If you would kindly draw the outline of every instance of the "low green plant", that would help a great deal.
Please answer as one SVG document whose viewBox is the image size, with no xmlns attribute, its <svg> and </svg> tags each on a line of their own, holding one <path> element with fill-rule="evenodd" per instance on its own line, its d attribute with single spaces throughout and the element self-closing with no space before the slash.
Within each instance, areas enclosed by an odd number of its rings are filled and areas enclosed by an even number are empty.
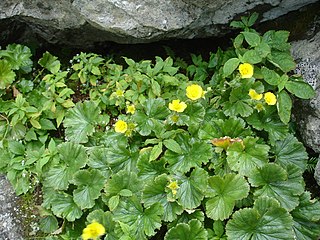
<svg viewBox="0 0 320 240">
<path fill-rule="evenodd" d="M 191 65 L 175 64 L 173 58 L 137 61 L 124 57 L 127 67 L 98 55 L 82 53 L 71 60 L 69 66 L 63 66 L 57 58 L 46 52 L 36 65 L 32 63 L 30 50 L 26 47 L 13 44 L 0 51 L 0 88 L 1 92 L 0 109 L 1 156 L 0 169 L 7 174 L 18 195 L 31 192 L 38 186 L 42 187 L 43 201 L 40 207 L 41 220 L 40 225 L 41 231 L 48 234 L 46 239 L 85 239 L 101 237 L 106 240 L 181 239 L 316 239 L 320 234 L 320 203 L 311 197 L 305 186 L 302 174 L 306 170 L 308 156 L 302 143 L 298 141 L 290 127 L 292 98 L 308 99 L 314 97 L 314 91 L 300 76 L 292 74 L 295 64 L 290 53 L 289 32 L 271 30 L 262 35 L 251 28 L 257 16 L 253 15 L 231 25 L 243 29 L 233 41 L 233 47 L 225 51 L 221 50 L 211 54 L 208 63 L 200 56 L 193 55 Z"/>
</svg>

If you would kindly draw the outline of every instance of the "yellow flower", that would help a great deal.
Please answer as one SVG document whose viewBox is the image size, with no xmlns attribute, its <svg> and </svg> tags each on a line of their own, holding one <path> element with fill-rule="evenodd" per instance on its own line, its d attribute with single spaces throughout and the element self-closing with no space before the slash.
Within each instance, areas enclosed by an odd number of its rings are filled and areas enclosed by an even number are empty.
<svg viewBox="0 0 320 240">
<path fill-rule="evenodd" d="M 264 99 L 267 104 L 270 105 L 275 105 L 277 101 L 277 99 L 275 95 L 271 92 L 266 92 L 264 95 Z"/>
<path fill-rule="evenodd" d="M 259 113 L 260 112 L 265 109 L 264 108 L 263 104 L 259 103 L 258 104 L 257 103 L 255 107 Z"/>
<path fill-rule="evenodd" d="M 186 95 L 189 99 L 194 100 L 196 100 L 200 98 L 204 97 L 205 91 L 203 91 L 202 87 L 196 84 L 193 84 L 189 86 L 186 89 Z"/>
<path fill-rule="evenodd" d="M 133 105 L 128 105 L 127 107 L 127 111 L 125 112 L 132 114 L 134 114 L 136 109 L 135 110 L 135 106 Z"/>
<path fill-rule="evenodd" d="M 173 195 L 176 195 L 177 191 L 178 188 L 179 190 L 179 186 L 177 182 L 178 181 L 172 181 L 174 182 L 170 182 L 170 183 L 167 187 L 172 190 Z"/>
<path fill-rule="evenodd" d="M 104 235 L 106 231 L 105 230 L 104 226 L 97 222 L 94 222 L 86 226 L 83 230 L 82 236 L 81 236 L 83 240 L 86 240 L 90 239 L 95 240 L 99 238 L 100 236 Z"/>
<path fill-rule="evenodd" d="M 170 103 L 169 104 L 169 109 L 173 111 L 179 112 L 183 112 L 186 108 L 187 106 L 185 102 L 180 102 L 180 100 L 174 100 Z"/>
<path fill-rule="evenodd" d="M 126 122 L 122 120 L 118 120 L 115 124 L 115 131 L 119 133 L 125 133 L 127 131 L 128 127 L 127 123 Z"/>
<path fill-rule="evenodd" d="M 116 93 L 115 91 L 117 97 L 123 97 L 124 95 L 124 91 L 119 89 L 117 91 L 116 89 Z"/>
<path fill-rule="evenodd" d="M 250 99 L 259 100 L 263 97 L 263 94 L 258 94 L 254 89 L 250 89 L 249 92 L 249 96 L 252 98 Z"/>
<path fill-rule="evenodd" d="M 241 78 L 251 78 L 253 75 L 253 71 L 254 69 L 252 65 L 248 63 L 242 63 L 244 64 L 240 64 L 238 69 L 241 75 Z"/>
</svg>

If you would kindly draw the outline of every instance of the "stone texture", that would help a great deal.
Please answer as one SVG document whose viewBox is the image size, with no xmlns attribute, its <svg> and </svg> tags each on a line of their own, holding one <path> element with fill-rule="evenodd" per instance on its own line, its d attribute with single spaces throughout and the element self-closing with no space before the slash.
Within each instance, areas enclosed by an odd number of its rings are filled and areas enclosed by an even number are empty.
<svg viewBox="0 0 320 240">
<path fill-rule="evenodd" d="M 316 90 L 316 95 L 312 100 L 297 101 L 294 106 L 294 114 L 300 133 L 305 145 L 312 149 L 316 153 L 320 154 L 320 32 L 318 28 L 316 33 L 312 38 L 298 41 L 292 43 L 292 53 L 298 63 L 297 66 L 296 72 L 303 75 L 304 79 Z M 320 156 L 315 168 L 314 177 L 320 187 Z M 320 17 L 319 15 L 316 23 L 315 21 L 315 26 L 320 26 Z"/>
<path fill-rule="evenodd" d="M 50 43 L 61 43 L 74 46 L 83 46 L 105 41 L 114 41 L 120 43 L 143 43 L 172 38 L 179 38 L 188 39 L 213 36 L 220 36 L 226 33 L 230 21 L 239 16 L 251 11 L 261 12 L 261 21 L 274 19 L 291 11 L 296 10 L 308 4 L 316 2 L 318 0 L 249 0 L 245 1 L 231 0 L 200 0 L 196 1 L 186 0 L 75 0 L 6 0 L 0 2 L 0 21 L 1 28 L 10 28 L 17 27 L 22 38 L 34 33 Z M 7 38 L 5 29 L 3 29 L 1 38 Z M 24 27 L 18 27 L 19 23 L 24 24 Z"/>
<path fill-rule="evenodd" d="M 297 67 L 296 72 L 302 75 L 307 82 L 313 86 L 316 91 L 316 95 L 313 99 L 309 100 L 296 102 L 294 110 L 298 125 L 301 136 L 303 138 L 305 145 L 309 147 L 315 151 L 315 152 L 320 153 L 320 30 L 315 36 L 310 39 L 303 40 L 297 41 L 292 43 L 292 53 L 295 58 L 297 62 Z"/>
<path fill-rule="evenodd" d="M 22 240 L 23 238 L 21 234 L 22 230 L 22 226 L 20 221 L 18 219 L 17 215 L 20 212 L 17 206 L 17 198 L 14 191 L 12 187 L 5 177 L 6 176 L 0 175 L 0 240 Z"/>
</svg>

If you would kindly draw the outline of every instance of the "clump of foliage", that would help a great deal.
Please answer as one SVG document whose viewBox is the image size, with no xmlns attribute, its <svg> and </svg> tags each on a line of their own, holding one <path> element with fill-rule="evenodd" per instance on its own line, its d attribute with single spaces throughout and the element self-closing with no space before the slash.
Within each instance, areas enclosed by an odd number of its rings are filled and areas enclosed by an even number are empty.
<svg viewBox="0 0 320 240">
<path fill-rule="evenodd" d="M 180 61 L 180 68 L 172 58 L 139 61 L 125 58 L 126 67 L 95 54 L 80 53 L 71 60 L 69 66 L 62 66 L 58 58 L 47 52 L 43 54 L 37 65 L 31 61 L 31 53 L 28 47 L 14 44 L 0 51 L 0 135 L 1 157 L 0 168 L 7 176 L 19 195 L 31 192 L 40 185 L 43 193 L 40 229 L 49 236 L 45 239 L 78 239 L 101 238 L 106 240 L 181 239 L 316 239 L 320 234 L 320 203 L 312 198 L 306 190 L 302 174 L 306 169 L 308 156 L 303 145 L 297 139 L 289 126 L 293 97 L 307 99 L 314 97 L 314 91 L 300 76 L 292 74 L 295 64 L 290 54 L 289 32 L 271 30 L 262 35 L 251 28 L 256 19 L 254 15 L 231 24 L 242 29 L 229 50 L 212 53 L 208 62 L 204 61 L 201 56 L 193 56 L 194 64 L 187 66 Z"/>
</svg>

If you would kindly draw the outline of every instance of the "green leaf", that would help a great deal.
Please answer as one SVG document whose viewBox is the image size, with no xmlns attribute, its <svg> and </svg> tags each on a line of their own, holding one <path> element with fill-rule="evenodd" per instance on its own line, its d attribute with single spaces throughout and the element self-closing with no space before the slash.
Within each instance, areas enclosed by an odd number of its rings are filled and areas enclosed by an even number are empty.
<svg viewBox="0 0 320 240">
<path fill-rule="evenodd" d="M 253 112 L 253 108 L 247 103 L 245 101 L 239 100 L 235 102 L 226 102 L 224 105 L 224 114 L 228 116 L 232 116 L 235 117 L 238 115 L 243 116 L 241 117 L 246 117 L 250 116 Z"/>
<path fill-rule="evenodd" d="M 117 142 L 116 142 L 112 145 L 108 147 L 105 156 L 108 162 L 108 167 L 115 173 L 120 171 L 121 170 L 133 171 L 134 173 L 136 170 L 136 166 L 137 160 L 139 156 L 139 153 L 135 151 L 131 151 L 123 142 L 119 141 Z"/>
<path fill-rule="evenodd" d="M 288 124 L 291 118 L 291 115 L 292 101 L 288 93 L 284 90 L 282 90 L 282 91 L 278 93 L 277 100 L 277 108 L 280 119 L 284 124 Z"/>
<path fill-rule="evenodd" d="M 261 58 L 264 58 L 268 56 L 268 54 L 272 53 L 271 52 L 271 49 L 269 45 L 266 43 L 262 41 L 259 45 L 255 47 L 256 52 L 260 55 Z"/>
<path fill-rule="evenodd" d="M 280 166 L 274 163 L 269 163 L 262 167 L 257 169 L 253 170 L 249 177 L 250 184 L 254 187 L 260 187 L 254 192 L 254 196 L 259 197 L 271 197 L 275 199 L 279 202 L 281 206 L 289 211 L 293 210 L 299 203 L 299 195 L 303 193 L 304 189 L 304 184 L 301 170 L 294 165 L 287 165 L 287 171 Z"/>
<path fill-rule="evenodd" d="M 101 174 L 99 170 L 93 169 L 89 170 L 81 170 L 74 174 L 73 182 L 77 187 L 73 192 L 73 198 L 75 203 L 82 209 L 88 208 L 92 208 L 95 204 L 95 200 L 101 195 L 101 191 L 103 188 L 105 183 L 105 179 L 103 175 Z"/>
<path fill-rule="evenodd" d="M 193 167 L 201 167 L 203 163 L 207 163 L 212 156 L 212 146 L 208 144 L 204 143 L 200 141 L 197 141 L 186 134 L 180 134 L 176 136 L 175 140 L 180 146 L 183 152 L 177 153 L 167 149 L 163 157 L 169 164 L 168 168 L 169 168 L 171 172 L 175 173 L 176 172 L 180 172 L 184 173 L 189 171 Z"/>
<path fill-rule="evenodd" d="M 208 188 L 206 192 L 206 197 L 210 198 L 206 203 L 206 215 L 210 218 L 217 220 L 223 220 L 228 218 L 232 214 L 235 204 L 236 200 L 240 200 L 248 196 L 249 190 L 250 189 L 249 185 L 245 179 L 239 175 L 233 174 L 226 174 L 224 177 L 216 176 L 209 177 L 208 182 Z"/>
<path fill-rule="evenodd" d="M 184 209 L 192 209 L 198 207 L 201 203 L 202 199 L 204 198 L 204 194 L 206 190 L 207 184 L 208 173 L 203 169 L 201 168 L 195 168 L 192 172 L 190 176 L 190 177 L 181 176 L 179 180 L 181 183 L 178 190 L 177 191 L 177 195 L 178 201 Z"/>
<path fill-rule="evenodd" d="M 60 144 L 57 148 L 59 155 L 61 164 L 62 163 L 66 163 L 67 167 L 69 168 L 77 170 L 85 166 L 87 162 L 87 155 L 85 149 L 82 145 L 68 142 L 65 142 Z"/>
<path fill-rule="evenodd" d="M 251 47 L 255 47 L 259 45 L 261 41 L 260 37 L 257 33 L 249 32 L 241 32 L 244 36 L 246 41 Z"/>
<path fill-rule="evenodd" d="M 61 165 L 63 166 L 58 166 L 50 168 L 50 169 L 46 175 L 45 174 L 44 185 L 47 187 L 51 187 L 56 190 L 65 190 L 67 189 L 69 185 L 69 181 L 71 181 L 74 173 L 76 173 L 70 169 L 67 168 L 66 165 Z"/>
<path fill-rule="evenodd" d="M 114 195 L 116 196 L 112 196 L 109 200 L 107 204 L 110 210 L 110 211 L 114 211 L 118 205 L 120 201 L 120 195 Z"/>
<path fill-rule="evenodd" d="M 204 118 L 206 113 L 205 109 L 202 105 L 201 103 L 190 103 L 192 104 L 188 104 L 188 106 L 186 109 L 183 114 L 188 116 L 189 118 L 187 122 L 186 120 L 186 124 L 189 126 L 197 126 L 197 128 L 199 124 L 201 124 Z"/>
<path fill-rule="evenodd" d="M 30 122 L 33 127 L 37 129 L 41 129 L 41 124 L 35 119 L 30 119 Z"/>
<path fill-rule="evenodd" d="M 8 150 L 14 154 L 17 155 L 24 155 L 25 151 L 25 147 L 23 143 L 16 141 L 9 141 L 8 144 Z"/>
<path fill-rule="evenodd" d="M 159 97 L 161 94 L 161 87 L 158 82 L 153 79 L 151 79 L 151 87 L 152 91 L 154 94 L 154 95 Z"/>
<path fill-rule="evenodd" d="M 281 69 L 285 73 L 295 69 L 296 67 L 296 65 L 293 58 L 290 53 L 291 52 L 286 52 L 272 51 L 271 54 L 269 54 L 267 58 L 268 58 L 269 62 L 270 62 L 277 67 Z"/>
<path fill-rule="evenodd" d="M 257 167 L 261 167 L 265 165 L 268 161 L 268 152 L 270 148 L 268 145 L 262 144 L 257 143 L 258 139 L 251 137 L 246 137 L 243 141 L 243 143 L 239 142 L 233 143 L 227 150 L 227 160 L 229 165 L 232 170 L 237 171 L 242 175 L 247 176 L 251 171 Z"/>
<path fill-rule="evenodd" d="M 105 193 L 107 197 L 111 197 L 117 195 L 123 190 L 129 190 L 133 193 L 135 194 L 139 194 L 142 189 L 142 183 L 138 178 L 136 174 L 136 173 L 123 170 L 121 170 L 116 174 L 112 175 L 112 178 L 108 180 L 105 186 Z"/>
<path fill-rule="evenodd" d="M 150 180 L 152 180 L 156 177 L 166 172 L 165 166 L 166 162 L 162 157 L 160 160 L 150 162 L 149 160 L 150 156 L 151 149 L 150 148 L 148 149 L 142 151 L 144 152 L 140 152 L 139 158 L 137 163 L 138 173 L 139 179 L 146 182 Z"/>
<path fill-rule="evenodd" d="M 238 66 L 240 62 L 241 61 L 237 58 L 232 58 L 230 59 L 224 64 L 223 69 L 223 73 L 225 77 L 227 77 L 231 75 Z"/>
<path fill-rule="evenodd" d="M 56 59 L 58 59 L 58 58 L 52 55 L 48 52 L 45 52 L 42 57 L 38 62 L 40 65 L 48 70 L 53 74 L 57 74 L 60 69 L 60 61 Z"/>
<path fill-rule="evenodd" d="M 295 166 L 299 167 L 303 172 L 306 168 L 308 157 L 308 155 L 305 148 L 302 143 L 297 140 L 292 134 L 289 134 L 285 139 L 278 141 L 276 141 L 273 151 L 275 155 L 276 163 L 280 164 L 284 169 L 287 165 L 292 164 L 297 165 Z"/>
<path fill-rule="evenodd" d="M 102 174 L 107 178 L 110 176 L 111 172 L 111 171 L 109 168 L 109 164 L 105 156 L 107 154 L 108 150 L 107 148 L 100 148 L 98 149 L 94 149 L 96 150 L 92 151 L 89 157 L 88 164 L 91 168 L 98 169 L 99 169 Z"/>
<path fill-rule="evenodd" d="M 63 122 L 63 123 L 66 128 L 65 132 L 67 140 L 79 143 L 84 143 L 88 142 L 88 136 L 92 135 L 95 131 L 95 126 L 99 116 L 100 110 L 98 106 L 93 102 L 86 101 L 82 103 L 78 102 L 75 107 L 69 110 L 68 111 Z"/>
<path fill-rule="evenodd" d="M 166 234 L 164 238 L 164 240 L 196 240 L 194 239 L 201 240 L 207 240 L 208 238 L 208 234 L 207 232 L 199 220 L 193 219 L 188 224 L 184 223 L 180 223 L 178 224 L 174 227 L 170 229 L 169 230 Z"/>
<path fill-rule="evenodd" d="M 11 66 L 8 62 L 4 60 L 0 60 L 0 89 L 5 89 L 11 85 L 15 79 L 16 74 L 15 74 L 11 68 Z"/>
<path fill-rule="evenodd" d="M 303 81 L 289 81 L 285 83 L 285 87 L 289 92 L 302 99 L 310 99 L 314 97 L 315 96 L 315 92 L 311 86 L 307 83 Z"/>
<path fill-rule="evenodd" d="M 275 108 L 269 107 L 265 110 L 267 111 L 255 112 L 246 119 L 248 124 L 258 130 L 264 130 L 268 133 L 269 139 L 272 145 L 274 145 L 275 141 L 277 141 L 283 139 L 287 136 L 288 130 L 288 125 L 287 125 L 280 121 L 280 120 Z"/>
<path fill-rule="evenodd" d="M 209 122 L 204 123 L 201 127 L 198 134 L 200 139 L 209 140 L 213 139 L 214 138 L 219 138 L 227 136 L 231 137 L 229 138 L 245 137 L 252 134 L 250 130 L 246 128 L 246 124 L 244 120 L 240 118 L 234 117 L 230 117 L 226 119 L 213 119 Z"/>
<path fill-rule="evenodd" d="M 52 187 L 53 189 L 66 190 L 70 182 L 73 178 L 73 176 L 78 170 L 86 165 L 87 161 L 87 156 L 84 147 L 80 145 L 68 142 L 60 144 L 58 147 L 59 157 L 59 164 L 54 166 L 50 168 L 48 172 L 45 176 L 44 183 L 47 187 Z"/>
<path fill-rule="evenodd" d="M 164 123 L 163 122 L 168 115 L 170 114 L 170 110 L 167 108 L 164 100 L 160 98 L 156 99 L 148 99 L 144 102 L 143 107 L 143 111 L 137 111 L 133 117 L 134 120 L 137 124 L 138 125 L 137 129 L 140 134 L 144 136 L 150 135 L 152 131 L 156 132 L 157 128 L 163 130 Z"/>
<path fill-rule="evenodd" d="M 169 184 L 168 180 L 168 176 L 166 174 L 162 174 L 155 178 L 153 181 L 146 184 L 143 191 L 142 200 L 144 204 L 145 207 L 148 207 L 156 203 L 160 203 L 164 209 L 163 220 L 167 222 L 171 222 L 177 218 L 177 215 L 180 215 L 183 211 L 183 209 L 181 205 L 180 205 L 175 201 L 169 201 L 167 196 L 167 192 L 165 190 L 168 184 Z"/>
<path fill-rule="evenodd" d="M 234 39 L 233 44 L 235 48 L 241 48 L 243 43 L 244 37 L 242 34 L 240 34 Z"/>
<path fill-rule="evenodd" d="M 73 200 L 72 196 L 69 195 L 65 193 L 55 193 L 54 198 L 51 202 L 52 206 L 52 211 L 57 217 L 64 218 L 71 222 L 75 221 L 75 220 L 80 218 L 83 214 L 81 210 Z"/>
<path fill-rule="evenodd" d="M 290 50 L 290 45 L 291 44 L 287 43 L 288 39 L 290 33 L 288 31 L 284 31 L 282 30 L 278 31 L 270 30 L 265 33 L 263 37 L 273 49 L 276 49 L 280 51 L 285 51 L 285 52 Z"/>
<path fill-rule="evenodd" d="M 163 141 L 163 143 L 165 146 L 165 147 L 174 152 L 178 153 L 182 153 L 182 150 L 180 146 L 175 140 L 171 139 L 167 139 Z"/>
<path fill-rule="evenodd" d="M 53 123 L 53 122 L 48 119 L 41 118 L 39 121 L 40 125 L 41 125 L 41 129 L 46 130 L 56 130 L 56 128 Z"/>
<path fill-rule="evenodd" d="M 154 146 L 153 147 L 151 151 L 149 161 L 153 161 L 157 159 L 160 155 L 162 152 L 162 148 L 163 144 L 161 141 L 160 143 Z"/>
<path fill-rule="evenodd" d="M 271 70 L 265 67 L 262 67 L 261 70 L 263 77 L 266 82 L 271 85 L 278 85 L 280 82 L 280 76 L 273 70 Z"/>
<path fill-rule="evenodd" d="M 42 232 L 47 233 L 51 233 L 58 229 L 58 222 L 55 216 L 51 215 L 47 216 L 46 216 L 40 219 L 40 228 Z"/>
<path fill-rule="evenodd" d="M 260 63 L 262 60 L 262 58 L 259 52 L 255 50 L 250 50 L 246 51 L 242 57 L 243 57 L 243 61 L 247 63 L 254 64 Z"/>
<path fill-rule="evenodd" d="M 161 217 L 163 213 L 163 209 L 160 203 L 153 204 L 149 207 L 144 209 L 137 199 L 132 198 L 127 201 L 121 201 L 118 208 L 114 212 L 114 219 L 123 223 L 128 224 L 131 235 L 135 236 L 135 239 L 142 239 L 140 240 L 146 239 L 146 236 L 152 236 L 156 234 L 155 230 L 160 229 L 161 225 Z"/>
<path fill-rule="evenodd" d="M 93 222 L 97 222 L 101 224 L 105 227 L 106 233 L 104 240 L 118 240 L 119 238 L 116 233 L 115 235 L 114 229 L 115 231 L 116 224 L 113 219 L 112 213 L 110 212 L 105 212 L 100 209 L 96 210 L 95 210 L 89 213 L 87 217 L 87 221 L 91 223 Z"/>
<path fill-rule="evenodd" d="M 27 48 L 29 47 L 18 44 L 9 44 L 6 48 L 5 50 L 0 51 L 0 57 L 3 57 L 12 67 L 12 69 L 16 70 L 20 70 L 20 68 L 23 72 L 28 73 L 32 71 L 32 67 L 33 63 L 31 59 L 30 59 L 32 55 L 30 48 Z"/>
<path fill-rule="evenodd" d="M 293 239 L 292 224 L 292 219 L 289 213 L 284 209 L 280 207 L 277 201 L 271 198 L 260 198 L 255 201 L 254 207 L 250 209 L 248 208 L 242 209 L 234 213 L 231 220 L 229 220 L 226 226 L 226 232 L 229 239 L 236 239 L 249 240 L 254 239 L 283 240 Z"/>
<path fill-rule="evenodd" d="M 300 202 L 298 207 L 294 209 L 291 213 L 294 223 L 293 228 L 295 239 L 304 240 L 310 240 L 317 239 L 320 235 L 320 229 L 319 225 L 320 215 L 320 202 L 314 199 L 312 200 L 309 192 L 304 192 L 300 197 Z"/>
</svg>

